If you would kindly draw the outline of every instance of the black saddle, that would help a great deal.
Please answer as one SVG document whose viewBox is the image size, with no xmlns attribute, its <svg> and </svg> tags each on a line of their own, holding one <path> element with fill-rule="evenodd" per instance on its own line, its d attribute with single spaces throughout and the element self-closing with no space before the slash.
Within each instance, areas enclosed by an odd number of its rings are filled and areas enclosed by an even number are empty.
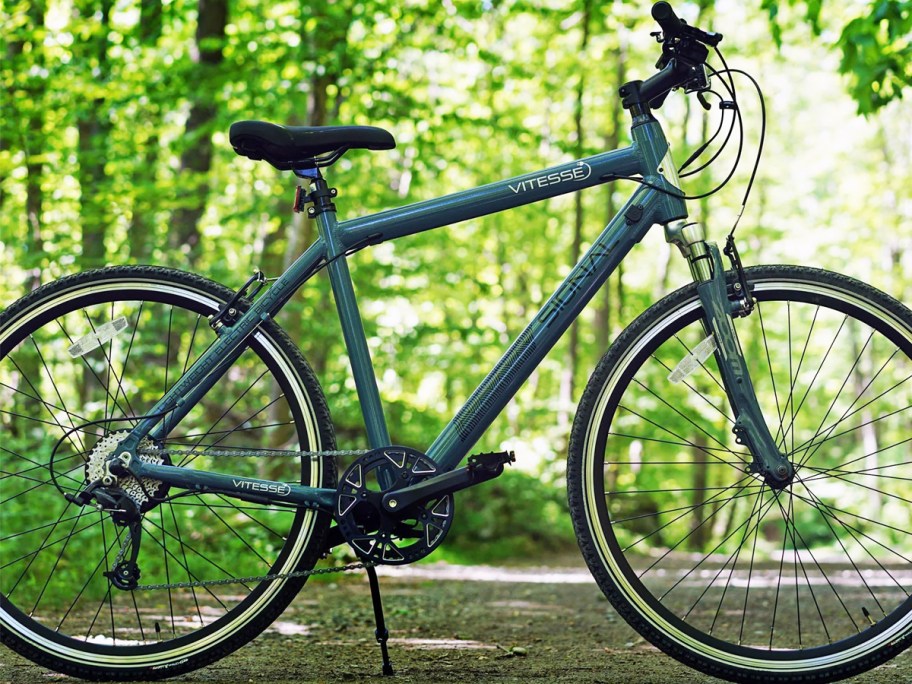
<svg viewBox="0 0 912 684">
<path fill-rule="evenodd" d="M 387 150 L 395 148 L 395 140 L 389 132 L 380 128 L 367 126 L 336 126 L 318 127 L 284 126 L 262 121 L 240 121 L 231 125 L 229 132 L 230 143 L 237 153 L 254 160 L 265 160 L 280 170 L 304 169 L 331 165 L 349 149 Z"/>
</svg>

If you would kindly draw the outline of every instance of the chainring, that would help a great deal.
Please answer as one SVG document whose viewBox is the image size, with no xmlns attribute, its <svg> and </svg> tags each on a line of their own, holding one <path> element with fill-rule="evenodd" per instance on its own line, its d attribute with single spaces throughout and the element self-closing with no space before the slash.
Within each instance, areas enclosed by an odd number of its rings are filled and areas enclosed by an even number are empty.
<svg viewBox="0 0 912 684">
<path fill-rule="evenodd" d="M 454 516 L 454 503 L 452 493 L 417 503 L 394 515 L 387 513 L 382 506 L 382 498 L 388 491 L 412 485 L 438 473 L 438 466 L 420 451 L 406 447 L 396 446 L 373 450 L 355 461 L 342 476 L 337 491 L 337 500 L 334 515 L 341 533 L 362 561 L 394 565 L 408 564 L 426 556 L 440 545 L 448 532 Z"/>
</svg>

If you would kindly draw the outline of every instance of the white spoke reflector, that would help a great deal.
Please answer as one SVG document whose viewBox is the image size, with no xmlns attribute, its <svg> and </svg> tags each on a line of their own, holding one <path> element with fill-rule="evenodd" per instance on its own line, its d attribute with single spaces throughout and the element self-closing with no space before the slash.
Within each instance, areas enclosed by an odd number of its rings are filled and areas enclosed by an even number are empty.
<svg viewBox="0 0 912 684">
<path fill-rule="evenodd" d="M 668 376 L 668 380 L 673 383 L 679 383 L 691 374 L 696 370 L 701 367 L 703 362 L 717 349 L 717 345 L 713 335 L 710 335 L 698 344 L 693 351 L 682 359 Z"/>
<path fill-rule="evenodd" d="M 72 358 L 77 358 L 100 346 L 110 340 L 128 327 L 127 319 L 122 316 L 100 326 L 94 331 L 80 338 L 72 345 L 68 348 L 68 352 Z"/>
</svg>

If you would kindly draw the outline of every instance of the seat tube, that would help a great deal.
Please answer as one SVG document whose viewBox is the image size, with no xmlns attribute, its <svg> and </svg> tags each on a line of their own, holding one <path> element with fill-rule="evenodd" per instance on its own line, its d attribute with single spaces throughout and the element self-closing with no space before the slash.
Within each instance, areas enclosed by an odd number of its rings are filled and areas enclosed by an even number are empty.
<svg viewBox="0 0 912 684">
<path fill-rule="evenodd" d="M 337 232 L 338 223 L 334 207 L 330 201 L 320 201 L 319 196 L 324 193 L 326 198 L 332 196 L 323 178 L 319 177 L 313 181 L 314 212 L 319 232 L 326 245 L 326 257 L 329 261 L 327 268 L 349 358 L 368 437 L 370 448 L 378 448 L 390 445 L 390 440 L 371 358 L 348 265 Z"/>
</svg>

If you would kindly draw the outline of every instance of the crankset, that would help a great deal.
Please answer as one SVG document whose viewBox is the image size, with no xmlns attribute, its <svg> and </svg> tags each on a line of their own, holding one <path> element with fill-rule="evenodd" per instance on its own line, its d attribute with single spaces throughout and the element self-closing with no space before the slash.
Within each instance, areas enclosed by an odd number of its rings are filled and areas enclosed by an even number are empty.
<svg viewBox="0 0 912 684">
<path fill-rule="evenodd" d="M 454 514 L 453 493 L 499 476 L 507 465 L 516 459 L 511 451 L 471 455 L 465 467 L 441 473 L 437 464 L 421 452 L 407 447 L 395 446 L 370 451 L 353 463 L 343 475 L 337 490 L 337 501 L 334 512 L 339 531 L 362 560 L 380 564 L 407 564 L 423 558 L 442 543 L 450 527 Z"/>
<path fill-rule="evenodd" d="M 342 476 L 337 492 L 337 503 L 334 513 L 342 535 L 362 560 L 385 564 L 404 564 L 413 562 L 428 555 L 442 542 L 450 527 L 455 512 L 452 493 L 446 493 L 406 506 L 392 514 L 384 510 L 383 497 L 391 490 L 414 485 L 438 473 L 437 465 L 419 451 L 405 447 L 390 447 L 372 451 L 357 460 Z"/>
</svg>

